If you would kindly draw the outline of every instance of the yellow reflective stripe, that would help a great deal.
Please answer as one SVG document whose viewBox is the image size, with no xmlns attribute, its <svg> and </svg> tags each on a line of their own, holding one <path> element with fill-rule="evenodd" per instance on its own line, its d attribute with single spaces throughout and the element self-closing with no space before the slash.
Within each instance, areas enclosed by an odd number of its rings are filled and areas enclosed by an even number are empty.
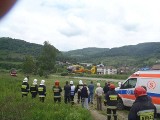
<svg viewBox="0 0 160 120">
<path fill-rule="evenodd" d="M 117 100 L 117 95 L 109 95 L 110 100 Z"/>
<path fill-rule="evenodd" d="M 140 111 L 136 114 L 139 116 L 140 116 L 140 120 L 144 120 L 149 119 L 150 120 L 154 120 L 154 110 L 152 109 L 150 110 L 146 110 Z"/>
<path fill-rule="evenodd" d="M 112 109 L 117 109 L 117 107 L 115 106 L 107 106 L 107 108 Z"/>
<path fill-rule="evenodd" d="M 43 87 L 39 87 L 38 90 L 39 91 L 43 91 Z"/>
<path fill-rule="evenodd" d="M 22 88 L 25 89 L 27 88 L 27 85 L 22 85 Z"/>
</svg>

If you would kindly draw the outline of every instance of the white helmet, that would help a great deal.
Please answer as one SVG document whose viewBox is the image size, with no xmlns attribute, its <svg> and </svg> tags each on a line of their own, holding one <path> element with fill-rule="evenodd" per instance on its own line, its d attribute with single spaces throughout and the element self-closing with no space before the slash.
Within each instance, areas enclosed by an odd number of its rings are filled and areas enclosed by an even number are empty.
<svg viewBox="0 0 160 120">
<path fill-rule="evenodd" d="M 23 81 L 24 82 L 28 82 L 28 78 L 26 76 Z"/>
<path fill-rule="evenodd" d="M 41 84 L 44 85 L 45 81 L 46 80 L 41 80 Z"/>
<path fill-rule="evenodd" d="M 33 85 L 36 85 L 37 83 L 37 79 L 34 79 L 33 81 Z"/>
<path fill-rule="evenodd" d="M 83 84 L 82 80 L 79 80 L 79 84 L 83 85 L 81 84 Z"/>
<path fill-rule="evenodd" d="M 70 84 L 73 84 L 73 81 L 70 81 Z"/>
<path fill-rule="evenodd" d="M 37 82 L 37 79 L 34 79 L 33 82 Z"/>
</svg>

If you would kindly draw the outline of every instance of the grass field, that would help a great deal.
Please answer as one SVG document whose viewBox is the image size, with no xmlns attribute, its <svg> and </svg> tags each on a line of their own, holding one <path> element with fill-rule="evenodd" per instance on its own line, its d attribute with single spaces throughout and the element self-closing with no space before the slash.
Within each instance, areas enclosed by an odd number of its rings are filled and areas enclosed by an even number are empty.
<svg viewBox="0 0 160 120">
<path fill-rule="evenodd" d="M 54 83 L 55 80 L 59 80 L 60 82 L 62 89 L 64 85 L 66 80 L 71 81 L 69 80 L 73 80 L 75 85 L 77 85 L 79 80 L 77 79 L 73 79 L 69 78 L 61 77 L 50 76 L 49 79 L 40 78 L 41 77 L 35 76 L 30 76 L 29 83 L 31 85 L 34 78 L 38 79 L 38 85 L 42 79 L 43 79 L 47 82 L 45 82 L 47 89 L 47 95 L 44 103 L 39 102 L 39 98 L 33 99 L 31 98 L 31 94 L 29 93 L 28 97 L 22 99 L 21 94 L 21 85 L 24 78 L 24 74 L 18 74 L 18 76 L 17 77 L 13 77 L 11 76 L 7 73 L 0 73 L 0 86 L 1 84 L 0 91 L 0 120 L 93 120 L 93 119 L 89 111 L 76 105 L 72 106 L 69 104 L 64 104 L 63 97 L 62 99 L 62 103 L 60 104 L 55 104 L 53 101 L 53 96 L 52 87 Z M 88 83 L 91 81 L 83 81 Z"/>
</svg>

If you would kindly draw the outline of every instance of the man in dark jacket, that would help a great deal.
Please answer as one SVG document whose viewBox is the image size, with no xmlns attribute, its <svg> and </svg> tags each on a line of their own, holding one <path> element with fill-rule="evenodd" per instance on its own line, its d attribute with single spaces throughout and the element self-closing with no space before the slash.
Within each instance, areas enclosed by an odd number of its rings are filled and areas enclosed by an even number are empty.
<svg viewBox="0 0 160 120">
<path fill-rule="evenodd" d="M 105 83 L 105 85 L 103 89 L 104 93 L 104 97 L 105 99 L 105 96 L 108 91 L 109 91 L 110 81 L 109 81 Z M 104 103 L 105 107 L 107 105 L 106 102 L 106 101 L 104 98 Z"/>
<path fill-rule="evenodd" d="M 44 85 L 45 81 L 46 80 L 41 80 L 41 82 L 38 88 L 39 97 L 41 102 L 44 102 L 46 95 L 46 86 Z"/>
<path fill-rule="evenodd" d="M 88 86 L 89 90 L 89 95 L 88 100 L 89 104 L 91 101 L 91 104 L 93 104 L 93 100 L 94 92 L 94 85 L 92 80 L 91 82 Z"/>
<path fill-rule="evenodd" d="M 70 102 L 70 95 L 71 87 L 68 83 L 68 81 L 66 81 L 66 85 L 64 87 L 64 96 L 65 102 L 66 104 Z"/>
<path fill-rule="evenodd" d="M 88 109 L 88 100 L 89 90 L 86 83 L 84 83 L 84 85 L 81 91 L 82 104 L 82 108 L 83 107 L 87 109 Z"/>
<path fill-rule="evenodd" d="M 147 95 L 147 93 L 145 89 L 141 86 L 139 86 L 135 88 L 134 92 L 136 99 L 131 108 L 128 116 L 128 120 L 154 120 L 155 117 L 156 119 L 156 108 Z"/>
<path fill-rule="evenodd" d="M 113 112 L 114 120 L 117 120 L 117 113 L 116 115 L 117 108 L 118 98 L 118 94 L 115 90 L 115 85 L 114 84 L 110 84 L 110 90 L 106 93 L 106 97 L 107 111 L 107 120 L 111 120 L 111 114 L 112 116 L 111 111 Z"/>
<path fill-rule="evenodd" d="M 28 79 L 26 78 L 25 77 L 21 86 L 22 99 L 24 96 L 27 96 L 29 92 L 29 88 Z"/>
</svg>

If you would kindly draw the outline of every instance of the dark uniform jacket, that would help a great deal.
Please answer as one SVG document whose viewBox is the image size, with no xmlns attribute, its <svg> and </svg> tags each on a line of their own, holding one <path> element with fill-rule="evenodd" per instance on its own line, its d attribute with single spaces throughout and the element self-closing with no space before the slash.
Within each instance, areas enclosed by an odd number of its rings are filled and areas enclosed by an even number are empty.
<svg viewBox="0 0 160 120">
<path fill-rule="evenodd" d="M 84 98 L 88 98 L 88 90 L 86 86 L 84 86 L 81 91 L 81 97 Z"/>
<path fill-rule="evenodd" d="M 110 106 L 117 106 L 118 100 L 118 93 L 114 90 L 109 90 L 106 94 L 105 99 L 106 97 L 107 105 Z"/>
<path fill-rule="evenodd" d="M 154 120 L 154 119 L 156 116 L 156 108 L 147 95 L 145 95 L 143 96 L 137 97 L 137 98 L 133 104 L 128 116 L 128 120 Z"/>
<path fill-rule="evenodd" d="M 59 85 L 58 87 L 54 86 L 53 85 L 52 91 L 53 89 L 54 97 L 55 98 L 60 98 L 61 96 L 62 89 Z"/>
<path fill-rule="evenodd" d="M 28 94 L 29 90 L 29 84 L 27 82 L 23 82 L 21 88 L 22 95 L 23 94 Z"/>
<path fill-rule="evenodd" d="M 109 90 L 109 85 L 111 84 L 106 84 L 103 89 L 105 95 Z"/>
<path fill-rule="evenodd" d="M 47 86 L 43 85 L 40 84 L 38 88 L 39 97 L 40 96 L 46 96 L 46 87 Z"/>
<path fill-rule="evenodd" d="M 65 90 L 64 96 L 70 96 L 71 86 L 69 85 L 65 85 L 64 88 L 64 92 Z"/>
<path fill-rule="evenodd" d="M 33 93 L 37 93 L 38 91 L 38 86 L 36 85 L 32 85 L 30 88 L 30 92 Z"/>
</svg>

